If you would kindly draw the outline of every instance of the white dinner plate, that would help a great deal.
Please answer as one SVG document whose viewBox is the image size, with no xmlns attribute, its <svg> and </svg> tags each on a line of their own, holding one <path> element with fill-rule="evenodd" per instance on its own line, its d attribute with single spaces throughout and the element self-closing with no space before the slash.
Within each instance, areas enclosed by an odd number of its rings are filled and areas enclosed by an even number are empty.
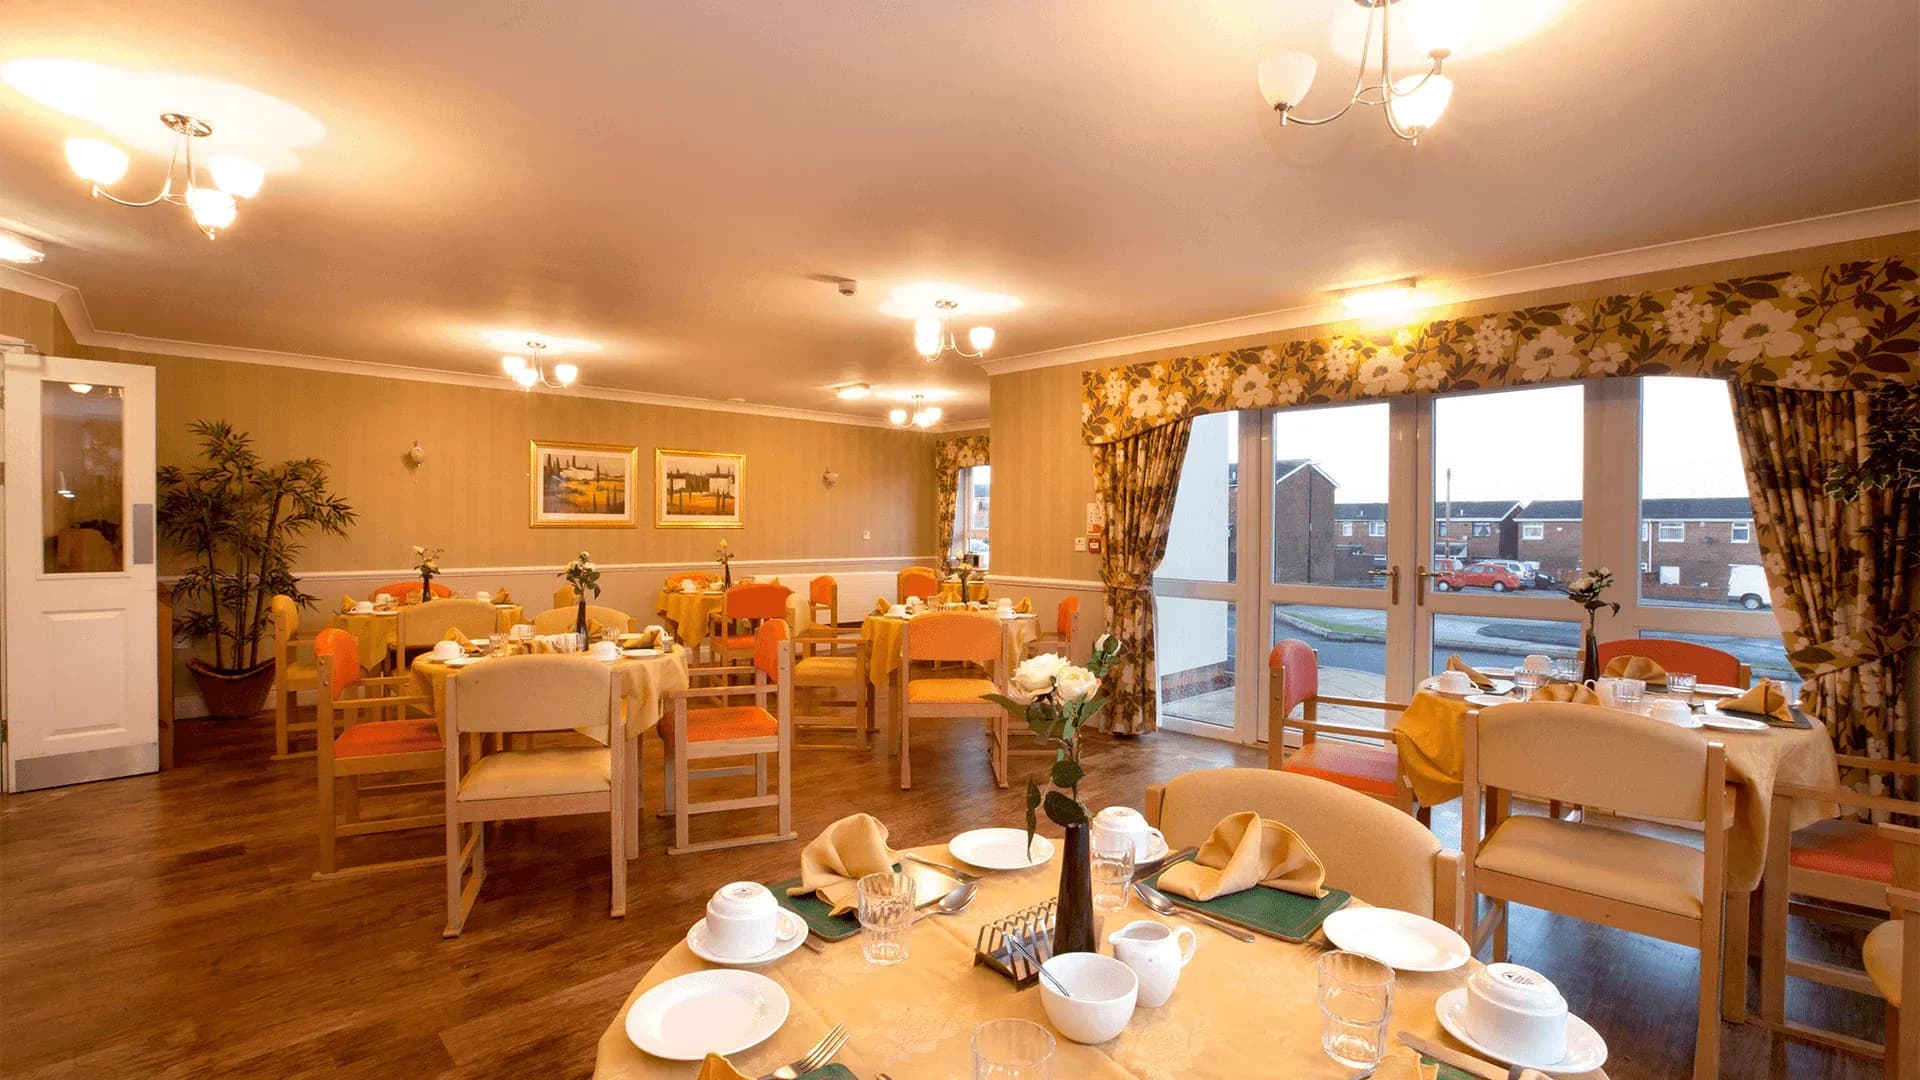
<svg viewBox="0 0 1920 1080">
<path fill-rule="evenodd" d="M 397 616 L 399 612 L 398 609 L 389 609 L 387 610 L 376 610 L 370 614 L 382 616 Z"/>
<path fill-rule="evenodd" d="M 1430 676 L 1419 684 L 1420 689 L 1430 691 L 1444 696 L 1463 699 L 1469 695 L 1482 692 L 1470 686 L 1469 690 L 1461 693 L 1454 693 L 1440 689 L 1437 676 Z M 1487 693 L 1495 695 L 1505 695 L 1514 689 L 1512 680 L 1493 678 L 1493 689 Z"/>
<path fill-rule="evenodd" d="M 1464 1021 L 1467 1002 L 1467 990 L 1463 987 L 1442 993 L 1436 1004 L 1436 1015 L 1447 1033 L 1481 1055 L 1496 1061 L 1538 1069 L 1553 1074 L 1570 1074 L 1587 1072 L 1602 1067 L 1608 1056 L 1606 1042 L 1591 1025 L 1569 1012 L 1567 1018 L 1567 1055 L 1557 1062 L 1518 1061 L 1500 1053 L 1474 1039 L 1466 1030 Z"/>
<path fill-rule="evenodd" d="M 1492 677 L 1509 678 L 1514 676 L 1516 670 L 1510 667 L 1490 666 L 1484 666 L 1477 668 L 1482 674 Z"/>
<path fill-rule="evenodd" d="M 625 1030 L 631 1042 L 645 1053 L 670 1060 L 699 1062 L 709 1052 L 728 1056 L 759 1044 L 778 1030 L 787 1018 L 791 1004 L 785 991 L 771 979 L 751 971 L 727 969 L 699 971 L 672 978 L 650 989 L 633 1003 L 625 1019 Z"/>
<path fill-rule="evenodd" d="M 722 956 L 712 951 L 706 938 L 707 920 L 703 918 L 697 921 L 689 931 L 686 940 L 690 950 L 702 960 L 727 967 L 748 968 L 763 966 L 789 954 L 801 946 L 808 933 L 807 925 L 794 913 L 783 908 L 777 914 L 781 924 L 779 931 L 785 938 L 777 938 L 772 948 L 755 956 L 737 959 Z"/>
<path fill-rule="evenodd" d="M 1471 954 L 1462 936 L 1436 921 L 1408 912 L 1382 907 L 1348 906 L 1328 916 L 1321 925 L 1327 937 L 1338 948 L 1371 957 L 1398 970 L 1418 972 L 1434 972 L 1451 970 L 1465 963 Z"/>
<path fill-rule="evenodd" d="M 1733 697 L 1745 693 L 1745 689 L 1722 684 L 1717 684 L 1698 682 L 1694 689 L 1695 693 L 1724 697 Z"/>
<path fill-rule="evenodd" d="M 1484 707 L 1488 707 L 1515 702 L 1518 700 L 1511 697 L 1488 694 L 1474 693 L 1466 696 L 1465 701 L 1469 704 Z"/>
<path fill-rule="evenodd" d="M 1750 732 L 1768 730 L 1770 726 L 1764 720 L 1721 711 L 1716 703 L 1708 703 L 1698 714 L 1703 725 L 1725 731 Z"/>
<path fill-rule="evenodd" d="M 464 655 L 443 661 L 448 666 L 457 668 L 471 665 L 486 658 L 483 656 L 470 656 Z"/>
<path fill-rule="evenodd" d="M 1025 829 L 1016 828 L 989 828 L 967 831 L 949 840 L 947 847 L 954 857 L 973 866 L 991 870 L 1018 870 L 1040 865 L 1048 861 L 1054 853 L 1054 844 L 1048 837 L 1036 834 L 1029 853 Z"/>
<path fill-rule="evenodd" d="M 660 649 L 654 648 L 634 648 L 623 650 L 623 655 L 630 658 L 641 658 L 656 657 L 662 654 Z"/>
</svg>

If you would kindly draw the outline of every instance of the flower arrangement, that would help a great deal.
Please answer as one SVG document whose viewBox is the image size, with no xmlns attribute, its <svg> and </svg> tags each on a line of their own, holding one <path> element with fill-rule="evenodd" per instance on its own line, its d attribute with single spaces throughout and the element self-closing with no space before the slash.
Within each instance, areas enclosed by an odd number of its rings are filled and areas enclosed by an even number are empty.
<svg viewBox="0 0 1920 1080">
<path fill-rule="evenodd" d="M 590 559 L 589 553 L 583 550 L 574 560 L 570 561 L 559 575 L 569 583 L 582 600 L 589 595 L 597 597 L 600 593 L 598 582 L 600 573 Z"/>
<path fill-rule="evenodd" d="M 1614 577 L 1609 568 L 1603 566 L 1597 569 L 1584 570 L 1568 584 L 1567 594 L 1570 599 L 1582 605 L 1587 611 L 1588 621 L 1583 650 L 1582 681 L 1597 678 L 1600 673 L 1596 628 L 1597 612 L 1603 608 L 1610 609 L 1610 614 L 1617 615 L 1621 604 L 1603 599 L 1603 593 L 1614 584 Z"/>
<path fill-rule="evenodd" d="M 729 544 L 725 539 L 721 539 L 718 543 L 714 558 L 721 568 L 725 584 L 730 587 L 732 583 L 731 579 L 730 564 L 734 557 L 734 553 L 730 549 Z"/>
<path fill-rule="evenodd" d="M 432 578 L 441 574 L 439 561 L 444 552 L 441 547 L 428 548 L 415 544 L 412 548 L 417 560 L 414 568 L 421 578 L 422 582 L 421 600 L 424 602 L 432 599 L 431 583 Z"/>
<path fill-rule="evenodd" d="M 1039 811 L 1044 810 L 1050 820 L 1062 826 L 1090 823 L 1091 815 L 1078 796 L 1078 786 L 1084 776 L 1078 740 L 1079 731 L 1100 712 L 1107 699 L 1098 696 L 1102 680 L 1120 652 L 1120 642 L 1105 633 L 1096 642 L 1092 656 L 1084 667 L 1074 665 L 1058 654 L 1049 653 L 1031 657 L 1017 666 L 1008 683 L 1009 694 L 986 695 L 1055 749 L 1055 757 L 1048 774 L 1048 791 L 1030 777 L 1026 801 L 1026 820 L 1029 845 L 1036 831 Z"/>
</svg>

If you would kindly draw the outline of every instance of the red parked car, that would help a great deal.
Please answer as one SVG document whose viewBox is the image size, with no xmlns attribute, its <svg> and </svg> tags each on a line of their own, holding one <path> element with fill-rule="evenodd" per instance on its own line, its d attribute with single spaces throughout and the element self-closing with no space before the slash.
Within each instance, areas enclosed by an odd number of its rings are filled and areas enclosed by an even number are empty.
<svg viewBox="0 0 1920 1080">
<path fill-rule="evenodd" d="M 1486 587 L 1498 593 L 1524 588 L 1524 582 L 1506 566 L 1492 562 L 1477 562 L 1460 569 L 1441 573 L 1435 579 L 1435 587 L 1439 592 L 1452 591 L 1470 587 Z"/>
</svg>

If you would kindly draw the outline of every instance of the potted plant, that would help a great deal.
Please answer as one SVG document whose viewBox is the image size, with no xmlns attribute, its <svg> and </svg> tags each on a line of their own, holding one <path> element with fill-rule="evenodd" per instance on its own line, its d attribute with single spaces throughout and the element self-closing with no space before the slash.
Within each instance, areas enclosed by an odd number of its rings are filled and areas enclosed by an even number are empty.
<svg viewBox="0 0 1920 1080">
<path fill-rule="evenodd" d="M 286 595 L 305 607 L 317 598 L 300 591 L 293 570 L 307 535 L 315 532 L 343 536 L 356 515 L 348 503 L 328 490 L 327 463 L 310 457 L 268 464 L 252 449 L 250 437 L 223 421 L 198 421 L 189 427 L 200 443 L 200 463 L 185 468 L 169 464 L 158 469 L 158 521 L 162 537 L 190 560 L 172 593 L 181 612 L 174 629 L 194 640 L 211 642 L 211 661 L 196 658 L 187 662 L 210 715 L 231 719 L 258 713 L 274 678 L 272 658 L 261 659 L 260 640 L 268 631 L 273 595 Z"/>
</svg>

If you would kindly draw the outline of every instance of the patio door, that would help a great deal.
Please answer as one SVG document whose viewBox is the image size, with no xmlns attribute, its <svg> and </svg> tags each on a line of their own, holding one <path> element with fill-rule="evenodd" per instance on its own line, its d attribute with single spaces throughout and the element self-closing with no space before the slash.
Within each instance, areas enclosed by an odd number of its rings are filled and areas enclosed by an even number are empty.
<svg viewBox="0 0 1920 1080">
<path fill-rule="evenodd" d="M 158 701 L 154 511 L 155 468 L 154 369 L 146 367 L 42 356 L 16 349 L 5 353 L 5 783 L 12 792 L 153 771 L 158 767 Z"/>
</svg>

